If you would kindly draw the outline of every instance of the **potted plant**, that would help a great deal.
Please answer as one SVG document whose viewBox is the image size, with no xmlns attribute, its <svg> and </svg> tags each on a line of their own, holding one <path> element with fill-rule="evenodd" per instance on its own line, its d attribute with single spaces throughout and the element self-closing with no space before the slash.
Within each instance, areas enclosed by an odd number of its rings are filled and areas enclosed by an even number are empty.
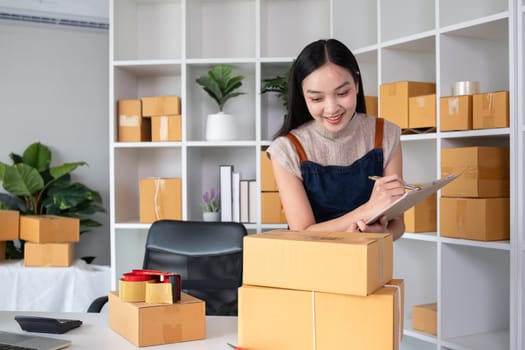
<svg viewBox="0 0 525 350">
<path fill-rule="evenodd" d="M 81 183 L 72 181 L 71 173 L 80 166 L 88 165 L 84 162 L 73 162 L 51 167 L 51 152 L 48 147 L 38 142 L 28 146 L 22 155 L 10 153 L 9 157 L 14 164 L 10 165 L 0 162 L 0 180 L 6 193 L 0 193 L 0 208 L 6 209 L 17 210 L 22 214 L 42 215 L 46 214 L 79 218 L 81 230 L 81 234 L 87 231 L 81 227 L 96 227 L 102 225 L 88 216 L 99 212 L 106 212 L 101 205 L 102 201 L 100 194 Z M 18 247 L 12 241 L 6 243 L 6 257 L 17 259 L 23 258 L 24 241 Z"/>
<path fill-rule="evenodd" d="M 267 78 L 262 80 L 261 92 L 262 94 L 267 93 L 275 93 L 282 103 L 284 107 L 285 111 L 287 111 L 288 103 L 288 84 L 289 72 L 291 67 L 289 67 L 283 74 L 279 74 L 271 78 Z"/>
<path fill-rule="evenodd" d="M 202 199 L 203 201 L 201 205 L 203 212 L 203 221 L 220 221 L 220 192 L 212 188 L 211 190 L 203 193 Z"/>
<path fill-rule="evenodd" d="M 212 141 L 233 140 L 236 136 L 235 131 L 237 126 L 232 115 L 224 113 L 224 106 L 227 101 L 232 98 L 246 93 L 237 91 L 242 85 L 243 75 L 233 76 L 233 70 L 230 65 L 222 64 L 217 64 L 212 66 L 207 75 L 199 77 L 196 82 L 203 87 L 204 91 L 218 104 L 218 113 L 208 115 L 206 127 L 206 139 Z"/>
</svg>

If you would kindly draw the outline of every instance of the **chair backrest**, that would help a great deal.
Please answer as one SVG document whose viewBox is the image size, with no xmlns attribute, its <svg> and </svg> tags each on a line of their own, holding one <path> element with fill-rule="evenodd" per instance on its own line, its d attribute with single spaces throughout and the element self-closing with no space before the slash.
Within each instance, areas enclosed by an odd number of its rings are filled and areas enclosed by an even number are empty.
<svg viewBox="0 0 525 350">
<path fill-rule="evenodd" d="M 206 302 L 206 315 L 237 315 L 237 291 L 242 283 L 242 265 L 243 237 L 247 235 L 246 227 L 242 223 L 228 222 L 212 222 L 165 220 L 161 220 L 153 223 L 149 229 L 146 244 L 143 268 L 180 273 L 182 290 Z"/>
</svg>

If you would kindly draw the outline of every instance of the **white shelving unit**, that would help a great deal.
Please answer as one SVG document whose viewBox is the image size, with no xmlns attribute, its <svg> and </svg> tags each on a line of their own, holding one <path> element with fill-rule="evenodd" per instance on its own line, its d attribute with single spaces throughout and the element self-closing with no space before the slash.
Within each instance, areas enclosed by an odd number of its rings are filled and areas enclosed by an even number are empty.
<svg viewBox="0 0 525 350">
<path fill-rule="evenodd" d="M 110 109 L 111 241 L 113 288 L 120 274 L 142 264 L 143 247 L 149 225 L 139 223 L 138 180 L 145 176 L 181 177 L 183 182 L 183 219 L 200 220 L 200 193 L 218 184 L 218 164 L 233 164 L 243 178 L 254 178 L 260 188 L 260 149 L 268 144 L 280 125 L 284 111 L 275 96 L 261 93 L 261 80 L 283 72 L 306 43 L 320 38 L 337 37 L 351 48 L 360 63 L 366 95 L 379 95 L 379 84 L 403 80 L 431 81 L 436 83 L 438 97 L 451 95 L 453 82 L 464 80 L 479 80 L 482 92 L 510 90 L 510 128 L 457 132 L 440 132 L 402 136 L 405 180 L 419 182 L 440 177 L 440 148 L 479 145 L 503 145 L 511 147 L 511 240 L 502 242 L 479 242 L 441 237 L 439 231 L 420 234 L 407 233 L 395 245 L 395 276 L 406 280 L 404 349 L 522 349 L 525 345 L 522 333 L 525 325 L 525 230 L 524 207 L 525 188 L 523 184 L 525 156 L 524 78 L 525 0 L 402 0 L 122 0 L 112 0 L 110 6 Z M 118 99 L 171 94 L 182 96 L 182 142 L 118 143 L 116 136 L 116 103 Z M 228 102 L 226 110 L 237 117 L 239 140 L 209 143 L 204 138 L 205 116 L 215 110 L 212 101 L 194 81 L 215 63 L 230 63 L 236 72 L 245 76 L 242 89 L 246 94 Z M 438 301 L 438 335 L 434 336 L 412 330 L 411 318 L 412 305 Z M 261 225 L 259 207 L 257 223 L 246 225 L 251 233 L 283 227 L 283 225 Z"/>
</svg>

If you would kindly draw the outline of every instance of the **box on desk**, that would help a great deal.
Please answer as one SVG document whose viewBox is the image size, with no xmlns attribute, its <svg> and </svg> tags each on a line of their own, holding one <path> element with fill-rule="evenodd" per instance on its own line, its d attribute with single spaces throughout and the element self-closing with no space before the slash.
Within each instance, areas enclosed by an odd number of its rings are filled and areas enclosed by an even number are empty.
<svg viewBox="0 0 525 350">
<path fill-rule="evenodd" d="M 244 237 L 243 268 L 243 284 L 304 290 L 367 296 L 392 279 L 393 251 L 393 240 L 390 234 L 353 233 L 345 232 L 322 232 L 275 230 Z"/>
<path fill-rule="evenodd" d="M 453 173 L 461 175 L 441 190 L 442 197 L 505 197 L 509 196 L 509 175 L 510 169 L 509 148 L 505 147 L 461 147 L 457 148 L 443 148 L 441 151 L 441 172 L 442 178 Z"/>
<path fill-rule="evenodd" d="M 167 219 L 180 220 L 182 217 L 182 184 L 180 178 L 145 178 L 140 180 L 140 223 L 151 223 L 158 220 Z"/>
<path fill-rule="evenodd" d="M 437 335 L 437 303 L 432 303 L 428 304 L 414 305 L 412 309 L 412 321 L 413 329 L 435 335 Z"/>
<path fill-rule="evenodd" d="M 75 242 L 79 241 L 80 235 L 80 220 L 76 218 L 52 215 L 22 215 L 20 218 L 20 239 L 36 243 L 60 243 Z"/>
<path fill-rule="evenodd" d="M 510 202 L 509 198 L 452 198 L 442 197 L 440 205 L 440 235 L 446 237 L 468 239 L 485 241 L 500 240 L 506 240 L 510 238 Z"/>
<path fill-rule="evenodd" d="M 41 243 L 25 242 L 24 249 L 24 266 L 41 267 L 64 267 L 71 266 L 73 263 L 75 255 L 74 247 L 74 243 Z"/>
<path fill-rule="evenodd" d="M 146 346 L 166 344 L 193 340 L 204 339 L 206 335 L 205 302 L 185 293 L 181 293 L 181 300 L 172 304 L 151 304 L 143 302 L 134 303 L 122 301 L 119 297 L 118 292 L 110 292 L 108 308 L 109 320 L 109 327 L 132 343 L 137 346 Z"/>
<path fill-rule="evenodd" d="M 0 210 L 0 241 L 16 240 L 19 239 L 19 228 L 20 212 L 16 210 Z"/>
<path fill-rule="evenodd" d="M 243 285 L 239 290 L 238 342 L 240 347 L 247 349 L 274 350 L 342 349 L 359 349 L 374 350 L 397 349 L 403 334 L 404 281 L 395 279 L 368 296 L 360 296 Z M 318 277 L 312 274 L 312 278 Z"/>
</svg>

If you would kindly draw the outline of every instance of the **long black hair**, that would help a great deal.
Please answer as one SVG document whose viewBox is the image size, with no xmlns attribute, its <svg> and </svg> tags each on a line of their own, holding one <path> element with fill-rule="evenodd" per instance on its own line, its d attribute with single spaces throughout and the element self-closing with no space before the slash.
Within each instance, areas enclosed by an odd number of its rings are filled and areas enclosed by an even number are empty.
<svg viewBox="0 0 525 350">
<path fill-rule="evenodd" d="M 359 67 L 356 59 L 352 52 L 342 43 L 335 39 L 322 39 L 311 43 L 304 47 L 290 68 L 288 83 L 288 112 L 279 131 L 275 134 L 274 138 L 285 135 L 292 130 L 313 119 L 308 110 L 302 89 L 302 82 L 308 75 L 328 62 L 335 64 L 348 70 L 354 80 L 358 83 L 359 89 L 357 96 L 356 112 L 361 113 L 366 113 L 366 109 L 364 95 L 364 90 Z"/>
</svg>

